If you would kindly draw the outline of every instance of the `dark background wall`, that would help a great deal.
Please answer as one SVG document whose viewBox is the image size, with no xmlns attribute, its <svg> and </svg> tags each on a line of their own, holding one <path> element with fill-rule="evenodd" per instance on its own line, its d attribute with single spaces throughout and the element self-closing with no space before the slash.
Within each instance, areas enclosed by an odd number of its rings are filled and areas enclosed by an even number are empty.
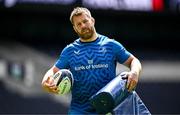
<svg viewBox="0 0 180 115">
<path fill-rule="evenodd" d="M 115 39 L 120 42 L 129 50 L 138 57 L 142 61 L 150 60 L 179 61 L 180 57 L 180 49 L 179 45 L 180 31 L 180 17 L 179 13 L 175 12 L 171 12 L 166 10 L 162 12 L 149 12 L 127 11 L 101 10 L 97 10 L 91 9 L 92 14 L 96 21 L 95 25 L 98 33 L 103 34 Z M 14 41 L 19 42 L 34 48 L 47 54 L 51 56 L 56 57 L 62 49 L 64 47 L 68 44 L 74 41 L 77 37 L 70 23 L 69 18 L 70 13 L 74 6 L 70 6 L 68 7 L 64 6 L 48 5 L 26 5 L 28 4 L 18 5 L 18 3 L 15 7 L 9 8 L 5 8 L 4 6 L 0 5 L 0 40 L 10 42 Z M 141 82 L 138 84 L 137 91 L 140 96 L 152 113 L 159 114 L 174 114 L 180 113 L 179 107 L 180 105 L 180 100 L 177 98 L 180 96 L 179 89 L 180 85 L 179 82 L 163 82 L 163 78 L 161 82 Z M 5 89 L 1 83 L 0 87 L 1 91 L 0 96 L 5 97 L 0 99 L 1 105 L 7 103 L 7 100 L 14 99 L 19 101 L 12 101 L 14 104 L 10 103 L 14 109 L 10 112 L 8 107 L 4 106 L 0 107 L 0 113 L 64 113 L 68 112 L 66 107 L 63 111 L 55 109 L 50 109 L 48 111 L 42 107 L 43 105 L 49 108 L 58 108 L 59 105 L 45 97 L 26 99 L 18 99 L 20 95 L 15 95 L 5 90 Z M 41 99 L 41 103 L 36 102 Z M 20 103 L 17 107 L 15 103 Z M 24 111 L 20 110 L 24 106 Z M 33 105 L 38 105 L 39 109 L 37 110 L 37 106 Z M 75 6 L 79 4 L 77 3 Z"/>
<path fill-rule="evenodd" d="M 144 12 L 132 11 L 134 12 L 126 11 L 102 10 L 95 10 L 91 9 L 93 17 L 96 19 L 96 28 L 98 32 L 106 35 L 119 41 L 127 47 L 131 49 L 137 49 L 139 50 L 156 48 L 161 50 L 168 49 L 177 50 L 178 47 L 174 44 L 179 40 L 180 34 L 179 36 L 180 25 L 179 21 L 180 17 L 178 13 L 168 12 L 169 11 L 159 12 Z M 69 20 L 70 11 L 74 8 L 72 7 L 65 8 L 62 6 L 53 6 L 49 6 L 33 5 L 29 6 L 23 5 L 24 6 L 18 5 L 16 7 L 10 8 L 1 8 L 0 12 L 1 18 L 0 24 L 1 34 L 0 32 L 1 39 L 9 39 L 24 42 L 22 43 L 37 44 L 40 46 L 44 44 L 53 44 L 52 47 L 56 47 L 59 43 L 63 47 L 67 43 L 71 42 L 78 37 L 75 34 Z"/>
</svg>

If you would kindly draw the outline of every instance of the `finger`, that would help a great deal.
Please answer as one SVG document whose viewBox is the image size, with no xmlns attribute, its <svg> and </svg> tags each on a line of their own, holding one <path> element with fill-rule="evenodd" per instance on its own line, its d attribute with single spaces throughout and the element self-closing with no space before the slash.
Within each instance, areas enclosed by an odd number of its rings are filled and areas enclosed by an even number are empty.
<svg viewBox="0 0 180 115">
<path fill-rule="evenodd" d="M 131 81 L 129 85 L 128 90 L 130 92 L 134 90 L 136 86 L 136 82 L 135 81 Z"/>
<path fill-rule="evenodd" d="M 53 78 L 52 77 L 48 77 L 47 82 L 49 84 L 53 86 L 55 85 L 55 82 Z"/>
<path fill-rule="evenodd" d="M 48 91 L 54 93 L 58 93 L 59 91 L 58 87 L 56 86 L 50 86 L 52 87 L 48 87 Z"/>
<path fill-rule="evenodd" d="M 50 78 L 49 76 L 45 82 L 47 83 L 50 83 Z"/>
<path fill-rule="evenodd" d="M 59 91 L 59 89 L 55 86 L 51 88 L 51 91 L 54 93 L 58 93 Z"/>
<path fill-rule="evenodd" d="M 126 88 L 129 89 L 130 85 L 130 78 L 128 78 L 126 84 Z"/>
<path fill-rule="evenodd" d="M 131 92 L 133 88 L 132 84 L 130 84 L 128 88 L 128 91 Z"/>
<path fill-rule="evenodd" d="M 49 76 L 45 82 L 43 83 L 45 87 L 44 88 L 49 92 L 58 94 L 59 90 L 57 86 L 56 86 L 53 78 Z"/>
<path fill-rule="evenodd" d="M 54 84 L 54 79 L 52 77 L 48 77 L 50 78 L 47 80 L 49 80 L 49 84 Z"/>
<path fill-rule="evenodd" d="M 57 94 L 58 94 L 59 90 L 58 88 L 57 88 L 52 91 Z"/>
<path fill-rule="evenodd" d="M 44 82 L 44 86 L 47 87 L 54 87 L 56 85 L 54 83 Z"/>
</svg>

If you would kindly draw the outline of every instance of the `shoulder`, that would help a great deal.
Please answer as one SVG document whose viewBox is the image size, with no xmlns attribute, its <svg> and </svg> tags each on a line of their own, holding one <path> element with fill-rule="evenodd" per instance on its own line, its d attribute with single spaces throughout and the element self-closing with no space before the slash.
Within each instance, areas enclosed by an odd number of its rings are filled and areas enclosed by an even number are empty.
<svg viewBox="0 0 180 115">
<path fill-rule="evenodd" d="M 99 33 L 99 36 L 102 42 L 106 44 L 109 44 L 114 46 L 118 46 L 122 47 L 122 44 L 116 40 L 112 38 L 106 37 L 108 36 L 100 35 Z"/>
<path fill-rule="evenodd" d="M 108 44 L 106 43 L 111 43 L 112 41 L 112 39 L 104 35 L 99 34 L 98 36 L 100 40 L 100 42 L 104 43 Z"/>
<path fill-rule="evenodd" d="M 63 52 L 68 52 L 73 49 L 73 45 L 71 44 L 69 44 L 65 47 L 64 48 L 62 51 Z"/>
<path fill-rule="evenodd" d="M 61 53 L 62 54 L 67 54 L 68 55 L 73 52 L 76 45 L 76 41 L 73 42 L 68 44 L 63 48 L 63 49 Z"/>
<path fill-rule="evenodd" d="M 79 45 L 79 39 L 77 39 L 73 42 L 68 44 L 64 49 L 65 50 L 69 50 L 74 49 L 75 46 Z"/>
</svg>

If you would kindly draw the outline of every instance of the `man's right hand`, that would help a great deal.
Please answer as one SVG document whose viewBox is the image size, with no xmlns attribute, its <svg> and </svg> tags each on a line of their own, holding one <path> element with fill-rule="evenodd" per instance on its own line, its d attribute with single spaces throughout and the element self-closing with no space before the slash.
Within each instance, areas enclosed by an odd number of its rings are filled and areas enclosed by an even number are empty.
<svg viewBox="0 0 180 115">
<path fill-rule="evenodd" d="M 48 92 L 51 93 L 58 94 L 58 90 L 59 91 L 57 87 L 54 82 L 54 78 L 53 80 L 52 76 L 49 76 L 42 84 L 43 89 Z"/>
</svg>

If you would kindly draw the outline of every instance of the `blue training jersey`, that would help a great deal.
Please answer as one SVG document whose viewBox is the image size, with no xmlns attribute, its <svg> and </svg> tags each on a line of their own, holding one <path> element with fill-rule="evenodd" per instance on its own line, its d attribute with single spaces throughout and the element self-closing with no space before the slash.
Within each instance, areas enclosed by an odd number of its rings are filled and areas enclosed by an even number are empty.
<svg viewBox="0 0 180 115">
<path fill-rule="evenodd" d="M 74 78 L 74 82 L 72 90 L 72 99 L 70 109 L 70 111 L 77 111 L 85 113 L 94 113 L 95 111 L 91 106 L 89 100 L 90 97 L 97 92 L 113 79 L 116 75 L 116 62 L 123 63 L 128 59 L 128 57 L 131 55 L 120 43 L 113 39 L 109 39 L 108 37 L 98 34 L 98 38 L 94 41 L 90 42 L 81 42 L 80 39 L 75 40 L 74 42 L 64 48 L 55 65 L 57 67 L 60 69 L 64 69 L 62 68 L 69 69 L 72 73 Z"/>
</svg>

